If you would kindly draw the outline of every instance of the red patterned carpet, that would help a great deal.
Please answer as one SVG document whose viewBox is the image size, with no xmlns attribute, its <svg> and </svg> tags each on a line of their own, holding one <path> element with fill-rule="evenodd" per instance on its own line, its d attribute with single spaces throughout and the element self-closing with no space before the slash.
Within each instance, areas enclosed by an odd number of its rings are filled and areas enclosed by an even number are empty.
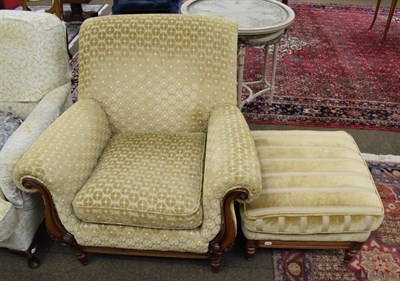
<svg viewBox="0 0 400 281">
<path fill-rule="evenodd" d="M 295 22 L 281 42 L 276 82 L 277 90 L 271 107 L 267 103 L 267 96 L 259 97 L 252 103 L 243 107 L 243 112 L 249 123 L 280 124 L 384 130 L 400 131 L 400 22 L 398 12 L 394 17 L 386 42 L 382 45 L 380 42 L 385 24 L 387 11 L 381 12 L 372 31 L 368 29 L 373 17 L 374 8 L 338 5 L 306 4 L 293 4 L 292 7 L 296 14 Z M 262 48 L 247 48 L 245 75 L 245 81 L 260 79 L 262 66 Z M 73 93 L 77 96 L 78 60 L 76 56 L 71 63 L 74 75 Z"/>
<path fill-rule="evenodd" d="M 370 237 L 364 244 L 362 249 L 353 259 L 349 264 L 343 264 L 344 250 L 331 251 L 313 250 L 315 251 L 274 250 L 274 258 L 275 280 L 280 281 L 350 281 L 354 280 L 363 281 L 396 281 L 400 280 L 400 167 L 400 158 L 395 162 L 367 161 L 385 208 L 385 217 L 383 222 L 377 231 L 373 232 Z"/>
<path fill-rule="evenodd" d="M 380 44 L 386 20 L 387 10 L 380 13 L 373 29 L 368 30 L 373 17 L 374 8 L 352 6 L 312 4 L 291 4 L 296 16 L 295 21 L 282 42 L 276 82 L 277 90 L 272 105 L 268 106 L 266 97 L 259 98 L 242 109 L 249 123 L 304 125 L 330 127 L 395 130 L 400 130 L 400 27 L 399 12 L 394 16 L 386 43 Z M 262 66 L 262 48 L 249 48 L 246 57 L 245 80 L 255 80 L 260 78 Z"/>
</svg>

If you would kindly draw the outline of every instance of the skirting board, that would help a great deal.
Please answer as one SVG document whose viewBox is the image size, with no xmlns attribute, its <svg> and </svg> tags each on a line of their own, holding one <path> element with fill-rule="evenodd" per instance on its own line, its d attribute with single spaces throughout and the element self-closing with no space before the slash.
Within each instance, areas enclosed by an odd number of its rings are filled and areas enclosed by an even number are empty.
<svg viewBox="0 0 400 281">
<path fill-rule="evenodd" d="M 364 160 L 369 161 L 374 161 L 391 162 L 400 162 L 400 156 L 394 155 L 379 155 L 364 153 L 362 153 L 362 156 Z"/>
</svg>

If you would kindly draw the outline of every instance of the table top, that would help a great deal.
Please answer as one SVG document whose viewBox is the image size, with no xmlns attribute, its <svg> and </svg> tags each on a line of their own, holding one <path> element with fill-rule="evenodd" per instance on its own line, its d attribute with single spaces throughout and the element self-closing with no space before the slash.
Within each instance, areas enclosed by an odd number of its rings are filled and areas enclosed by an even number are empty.
<svg viewBox="0 0 400 281">
<path fill-rule="evenodd" d="M 238 31 L 239 35 L 264 35 L 280 31 L 291 25 L 295 17 L 293 10 L 289 7 L 275 0 L 188 0 L 182 5 L 181 10 L 183 14 L 213 15 L 225 17 L 234 20 L 238 22 Z"/>
</svg>

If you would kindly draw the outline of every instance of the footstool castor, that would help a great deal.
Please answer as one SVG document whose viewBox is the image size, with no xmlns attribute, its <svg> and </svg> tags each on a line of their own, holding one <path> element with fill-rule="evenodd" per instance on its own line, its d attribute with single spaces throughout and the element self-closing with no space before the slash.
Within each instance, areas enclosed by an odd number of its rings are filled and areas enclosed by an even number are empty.
<svg viewBox="0 0 400 281">
<path fill-rule="evenodd" d="M 345 261 L 350 261 L 370 235 L 371 231 L 376 230 L 382 222 L 384 214 L 384 209 L 371 175 L 353 138 L 345 132 L 341 131 L 253 131 L 252 133 L 258 152 L 260 162 L 263 186 L 259 198 L 252 202 L 241 204 L 241 212 L 242 230 L 246 240 L 246 255 L 248 259 L 252 259 L 258 248 L 322 249 L 346 249 Z"/>
</svg>

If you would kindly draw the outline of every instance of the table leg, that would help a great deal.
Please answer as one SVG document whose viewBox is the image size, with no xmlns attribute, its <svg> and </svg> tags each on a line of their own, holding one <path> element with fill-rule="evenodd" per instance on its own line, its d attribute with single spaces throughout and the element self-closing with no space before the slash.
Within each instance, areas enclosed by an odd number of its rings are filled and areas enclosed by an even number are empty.
<svg viewBox="0 0 400 281">
<path fill-rule="evenodd" d="M 262 80 L 259 82 L 264 83 L 266 83 L 267 79 L 266 74 L 267 76 L 268 64 L 268 60 L 269 50 L 270 44 L 266 44 L 264 47 L 264 58 L 263 75 Z"/>
<path fill-rule="evenodd" d="M 273 60 L 272 65 L 272 69 L 270 87 L 270 94 L 269 98 L 268 103 L 270 106 L 272 103 L 273 97 L 275 89 L 275 81 L 277 62 L 278 52 L 279 46 L 279 42 L 275 43 L 274 45 Z"/>
<path fill-rule="evenodd" d="M 397 4 L 397 0 L 392 0 L 389 14 L 385 28 L 384 33 L 384 34 L 383 38 L 381 42 L 383 43 L 385 41 L 389 28 L 390 27 L 392 18 Z"/>
<path fill-rule="evenodd" d="M 82 22 L 88 18 L 93 17 L 97 17 L 99 13 L 95 12 L 87 12 L 83 11 L 82 3 L 70 3 L 71 9 L 71 11 L 65 12 L 64 13 L 64 21 L 68 22 L 71 21 L 77 21 Z M 63 3 L 68 3 L 67 1 Z M 61 1 L 63 0 L 58 0 Z M 85 3 L 87 2 L 82 2 Z"/>
<path fill-rule="evenodd" d="M 373 29 L 372 28 L 376 20 L 379 10 L 381 2 L 381 0 L 377 0 L 377 3 L 374 15 L 373 20 L 369 29 Z"/>
<path fill-rule="evenodd" d="M 239 66 L 238 73 L 237 96 L 237 104 L 240 109 L 241 107 L 241 97 L 243 89 L 243 82 L 244 64 L 245 52 L 245 48 L 243 45 L 239 45 L 238 54 L 238 62 Z"/>
</svg>

